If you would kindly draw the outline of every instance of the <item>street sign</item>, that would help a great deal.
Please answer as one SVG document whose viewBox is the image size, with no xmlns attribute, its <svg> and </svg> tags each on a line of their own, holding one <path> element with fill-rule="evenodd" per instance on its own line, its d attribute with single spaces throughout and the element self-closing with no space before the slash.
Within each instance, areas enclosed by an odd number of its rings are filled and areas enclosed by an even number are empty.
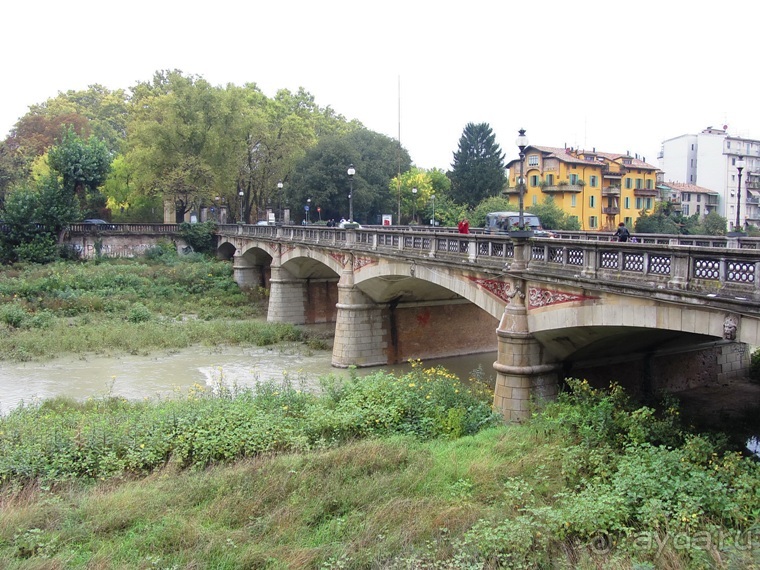
<svg viewBox="0 0 760 570">
<path fill-rule="evenodd" d="M 307 211 L 307 213 L 310 209 L 310 207 L 311 206 L 308 205 L 304 206 L 305 211 Z"/>
</svg>

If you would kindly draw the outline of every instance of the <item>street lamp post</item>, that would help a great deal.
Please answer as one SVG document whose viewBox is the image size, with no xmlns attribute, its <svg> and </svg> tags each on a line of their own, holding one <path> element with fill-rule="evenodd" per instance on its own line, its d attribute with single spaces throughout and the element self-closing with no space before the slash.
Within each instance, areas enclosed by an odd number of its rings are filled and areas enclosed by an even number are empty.
<svg viewBox="0 0 760 570">
<path fill-rule="evenodd" d="M 214 198 L 215 204 L 214 211 L 214 215 L 215 221 L 219 222 L 219 204 L 220 198 L 221 197 L 217 196 Z"/>
<path fill-rule="evenodd" d="M 240 223 L 244 223 L 243 205 L 243 201 L 244 193 L 242 189 L 240 189 L 238 195 L 239 195 L 240 205 Z"/>
<path fill-rule="evenodd" d="M 434 230 L 435 228 L 436 223 L 435 212 L 435 194 L 431 194 L 432 210 L 432 220 L 431 220 Z"/>
<path fill-rule="evenodd" d="M 306 220 L 307 226 L 310 222 L 310 210 L 311 198 L 307 198 L 306 215 Z"/>
<path fill-rule="evenodd" d="M 736 217 L 734 229 L 735 232 L 741 232 L 740 217 L 741 191 L 742 172 L 745 166 L 745 161 L 741 155 L 736 162 L 736 166 L 738 173 L 737 199 L 736 208 Z"/>
<path fill-rule="evenodd" d="M 354 164 L 350 164 L 347 170 L 347 174 L 349 178 L 349 183 L 350 187 L 349 194 L 349 223 L 353 223 L 353 178 L 355 174 L 355 169 L 353 165 Z"/>
<path fill-rule="evenodd" d="M 519 230 L 524 230 L 524 194 L 525 190 L 524 171 L 524 167 L 525 149 L 528 144 L 528 140 L 525 134 L 525 129 L 519 129 L 516 143 L 519 149 L 520 170 L 519 191 Z"/>
<path fill-rule="evenodd" d="M 277 184 L 279 200 L 279 219 L 281 226 L 283 223 L 282 199 L 283 188 L 284 186 L 282 181 L 280 180 Z"/>
<path fill-rule="evenodd" d="M 412 190 L 413 198 L 413 212 L 412 223 L 414 223 L 416 219 L 416 202 L 417 188 L 413 186 Z"/>
</svg>

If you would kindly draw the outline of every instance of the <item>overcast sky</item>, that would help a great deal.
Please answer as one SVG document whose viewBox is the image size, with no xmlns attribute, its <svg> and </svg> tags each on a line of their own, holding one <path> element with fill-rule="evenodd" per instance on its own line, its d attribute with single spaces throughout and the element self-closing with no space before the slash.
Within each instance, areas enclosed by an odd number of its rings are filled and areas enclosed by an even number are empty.
<svg viewBox="0 0 760 570">
<path fill-rule="evenodd" d="M 36 2 L 7 1 L 0 12 L 0 36 L 4 50 L 0 66 L 0 133 L 4 137 L 30 106 L 69 90 L 82 90 L 97 83 L 111 89 L 128 89 L 140 81 L 150 80 L 156 70 L 177 69 L 188 75 L 200 75 L 214 85 L 255 83 L 270 97 L 280 88 L 309 90 L 319 104 L 394 138 L 399 138 L 418 167 L 448 169 L 466 123 L 489 123 L 509 161 L 516 156 L 517 129 L 525 128 L 531 144 L 560 147 L 567 145 L 608 152 L 632 152 L 655 165 L 662 140 L 727 124 L 730 134 L 760 140 L 756 28 L 760 19 L 760 3 L 756 0 L 715 1 L 641 0 L 636 2 L 532 0 L 416 0 L 369 2 L 330 0 L 267 0 L 196 2 L 130 0 L 126 2 L 41 0 Z"/>
</svg>

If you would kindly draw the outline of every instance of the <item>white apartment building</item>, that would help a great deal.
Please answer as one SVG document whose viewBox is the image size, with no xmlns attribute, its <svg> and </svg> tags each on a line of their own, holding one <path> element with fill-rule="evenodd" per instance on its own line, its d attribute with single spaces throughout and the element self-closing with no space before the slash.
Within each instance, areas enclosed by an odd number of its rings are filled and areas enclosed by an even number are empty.
<svg viewBox="0 0 760 570">
<path fill-rule="evenodd" d="M 658 159 L 663 181 L 674 181 L 693 185 L 718 193 L 717 212 L 728 220 L 730 229 L 743 229 L 749 223 L 760 227 L 760 140 L 752 140 L 729 135 L 725 127 L 719 128 L 708 127 L 700 133 L 683 135 L 663 141 Z M 738 187 L 740 177 L 737 163 L 741 157 L 745 161 L 741 177 L 741 191 Z M 738 228 L 737 227 L 737 205 L 738 207 Z"/>
</svg>

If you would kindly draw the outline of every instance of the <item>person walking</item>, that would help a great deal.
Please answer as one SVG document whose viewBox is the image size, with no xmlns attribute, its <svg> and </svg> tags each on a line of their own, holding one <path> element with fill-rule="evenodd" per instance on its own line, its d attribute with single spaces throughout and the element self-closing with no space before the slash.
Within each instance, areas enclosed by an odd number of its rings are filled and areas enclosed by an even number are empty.
<svg viewBox="0 0 760 570">
<path fill-rule="evenodd" d="M 617 241 L 621 242 L 625 242 L 629 241 L 630 237 L 630 233 L 623 222 L 619 223 L 617 230 L 612 236 L 617 238 Z"/>
</svg>

